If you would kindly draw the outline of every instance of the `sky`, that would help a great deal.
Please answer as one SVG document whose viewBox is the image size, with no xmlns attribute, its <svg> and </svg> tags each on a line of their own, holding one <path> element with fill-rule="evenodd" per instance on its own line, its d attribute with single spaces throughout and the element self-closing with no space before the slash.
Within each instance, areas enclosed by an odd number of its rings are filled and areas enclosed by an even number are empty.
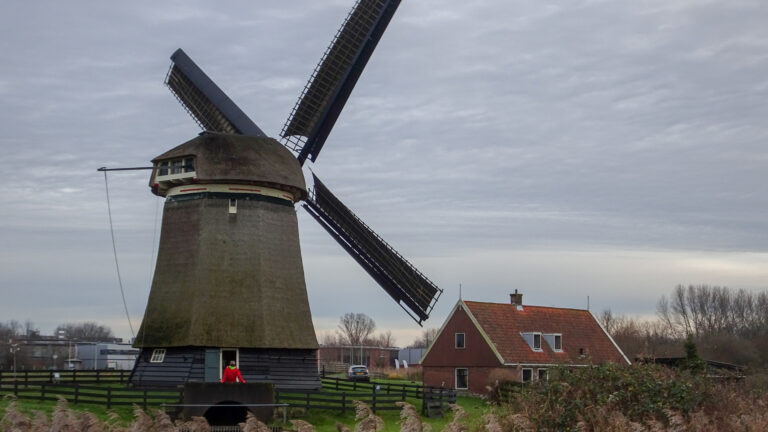
<svg viewBox="0 0 768 432">
<path fill-rule="evenodd" d="M 768 289 L 768 4 L 760 1 L 652 0 L 641 2 L 619 1 L 403 0 L 312 169 L 342 201 L 444 291 L 425 327 L 439 327 L 458 299 L 507 303 L 510 291 L 520 290 L 525 304 L 585 308 L 640 317 L 653 317 L 658 299 L 679 284 L 712 284 L 758 291 Z M 308 78 L 354 1 L 350 0 L 106 2 L 10 0 L 0 15 L 0 169 L 5 183 L 0 213 L 0 321 L 31 319 L 45 334 L 64 322 L 95 321 L 110 326 L 119 337 L 131 337 L 121 298 L 110 235 L 104 177 L 96 168 L 146 166 L 152 158 L 196 136 L 199 129 L 163 84 L 173 51 L 181 47 L 268 134 L 276 137 Z M 391 331 L 400 346 L 408 345 L 423 330 L 298 206 L 305 277 L 316 331 L 332 333 L 344 312 L 364 313 L 373 318 L 379 331 Z M 111 173 L 108 180 L 118 261 L 133 328 L 138 329 L 148 296 L 159 235 L 162 200 L 149 193 L 147 171 Z"/>
</svg>

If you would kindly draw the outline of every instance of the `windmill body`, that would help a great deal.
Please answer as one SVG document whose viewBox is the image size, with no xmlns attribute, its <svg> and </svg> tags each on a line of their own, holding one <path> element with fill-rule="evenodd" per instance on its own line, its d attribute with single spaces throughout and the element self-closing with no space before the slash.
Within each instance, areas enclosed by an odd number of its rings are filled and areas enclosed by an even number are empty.
<svg viewBox="0 0 768 432">
<path fill-rule="evenodd" d="M 135 342 L 142 350 L 132 377 L 135 386 L 173 386 L 186 381 L 214 381 L 219 379 L 219 372 L 230 357 L 239 363 L 246 380 L 267 380 L 282 386 L 318 387 L 315 351 L 317 347 L 307 296 L 299 243 L 298 226 L 294 203 L 306 196 L 304 180 L 299 164 L 289 150 L 271 138 L 206 132 L 152 160 L 156 167 L 150 180 L 153 193 L 166 198 L 157 263 L 145 316 Z"/>
<path fill-rule="evenodd" d="M 133 345 L 142 349 L 130 379 L 135 386 L 174 386 L 193 381 L 217 381 L 229 359 L 237 362 L 247 382 L 272 382 L 279 388 L 318 388 L 317 344 L 309 307 L 301 257 L 295 204 L 301 201 L 308 212 L 419 325 L 427 319 L 442 291 L 353 213 L 313 174 L 313 189 L 306 188 L 301 166 L 308 160 L 315 161 L 371 55 L 401 0 L 357 0 L 311 77 L 281 132 L 282 143 L 266 136 L 180 48 L 170 57 L 173 62 L 165 83 L 205 132 L 153 159 L 152 193 L 166 198 L 156 268 L 143 323 Z"/>
</svg>

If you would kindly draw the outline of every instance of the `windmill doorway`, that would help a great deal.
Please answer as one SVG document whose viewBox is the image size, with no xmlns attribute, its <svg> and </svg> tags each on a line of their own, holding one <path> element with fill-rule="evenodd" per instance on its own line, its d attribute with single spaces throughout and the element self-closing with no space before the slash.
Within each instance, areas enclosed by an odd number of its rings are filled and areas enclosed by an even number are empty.
<svg viewBox="0 0 768 432">
<path fill-rule="evenodd" d="M 220 351 L 219 376 L 220 380 L 222 377 L 223 371 L 230 363 L 230 361 L 234 361 L 237 367 L 239 368 L 239 349 L 234 349 L 222 348 Z"/>
</svg>

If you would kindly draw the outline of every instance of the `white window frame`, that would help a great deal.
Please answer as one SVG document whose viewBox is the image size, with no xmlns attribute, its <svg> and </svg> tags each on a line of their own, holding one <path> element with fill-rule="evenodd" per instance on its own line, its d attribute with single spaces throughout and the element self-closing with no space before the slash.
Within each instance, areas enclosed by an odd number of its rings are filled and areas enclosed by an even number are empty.
<svg viewBox="0 0 768 432">
<path fill-rule="evenodd" d="M 153 349 L 152 354 L 150 359 L 150 363 L 162 363 L 164 360 L 166 353 L 166 349 L 163 348 Z"/>
<path fill-rule="evenodd" d="M 455 332 L 455 348 L 458 349 L 465 349 L 466 347 L 466 334 L 457 332 L 456 334 Z M 462 335 L 462 346 L 458 346 L 458 339 L 459 335 Z"/>
<path fill-rule="evenodd" d="M 533 333 L 532 336 L 532 349 L 535 351 L 542 351 L 542 334 L 540 333 Z M 536 345 L 536 340 L 538 336 L 538 348 Z"/>
<path fill-rule="evenodd" d="M 469 369 L 467 368 L 455 368 L 454 379 L 454 388 L 457 390 L 468 390 L 469 386 Z M 458 379 L 458 370 L 462 370 L 466 371 L 466 387 L 458 387 L 459 384 Z"/>
<path fill-rule="evenodd" d="M 561 352 L 563 351 L 562 342 L 562 334 L 554 334 L 553 341 L 554 339 L 553 347 L 553 351 L 557 352 Z M 557 344 L 559 338 L 560 341 L 559 348 L 557 347 L 558 343 Z"/>
<path fill-rule="evenodd" d="M 537 378 L 538 380 L 542 380 L 542 375 L 541 377 L 542 371 L 544 374 L 544 380 L 547 381 L 548 381 L 548 369 L 546 368 L 539 368 L 537 371 Z"/>
<path fill-rule="evenodd" d="M 225 351 L 235 351 L 236 368 L 240 368 L 239 361 L 239 348 L 220 348 L 219 355 L 219 379 L 222 379 L 223 375 L 223 371 L 229 364 L 224 364 L 223 353 Z"/>
<path fill-rule="evenodd" d="M 167 160 L 159 161 L 156 167 L 156 181 L 167 181 L 195 177 L 196 173 L 195 162 L 195 158 L 191 156 L 185 156 L 187 157 L 176 158 Z M 166 173 L 162 174 L 163 169 Z M 191 163 L 192 167 L 188 167 Z"/>
<path fill-rule="evenodd" d="M 533 372 L 533 368 L 522 368 L 521 371 L 521 382 L 524 383 L 532 382 L 534 378 Z M 525 372 L 526 370 L 530 372 L 530 379 L 527 381 L 525 381 Z"/>
</svg>

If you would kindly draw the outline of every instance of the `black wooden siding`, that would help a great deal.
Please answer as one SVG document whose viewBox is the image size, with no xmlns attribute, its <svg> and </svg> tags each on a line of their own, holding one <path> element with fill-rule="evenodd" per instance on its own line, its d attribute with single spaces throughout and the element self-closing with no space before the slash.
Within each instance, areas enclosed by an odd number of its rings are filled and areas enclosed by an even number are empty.
<svg viewBox="0 0 768 432">
<path fill-rule="evenodd" d="M 273 382 L 278 389 L 319 389 L 321 385 L 317 364 L 317 350 L 262 349 L 239 349 L 239 366 L 244 379 L 249 382 Z M 131 375 L 131 383 L 136 387 L 153 387 L 168 388 L 180 386 L 187 382 L 205 382 L 205 347 L 181 347 L 179 348 L 167 348 L 163 363 L 150 363 L 153 348 L 142 349 Z"/>
</svg>

